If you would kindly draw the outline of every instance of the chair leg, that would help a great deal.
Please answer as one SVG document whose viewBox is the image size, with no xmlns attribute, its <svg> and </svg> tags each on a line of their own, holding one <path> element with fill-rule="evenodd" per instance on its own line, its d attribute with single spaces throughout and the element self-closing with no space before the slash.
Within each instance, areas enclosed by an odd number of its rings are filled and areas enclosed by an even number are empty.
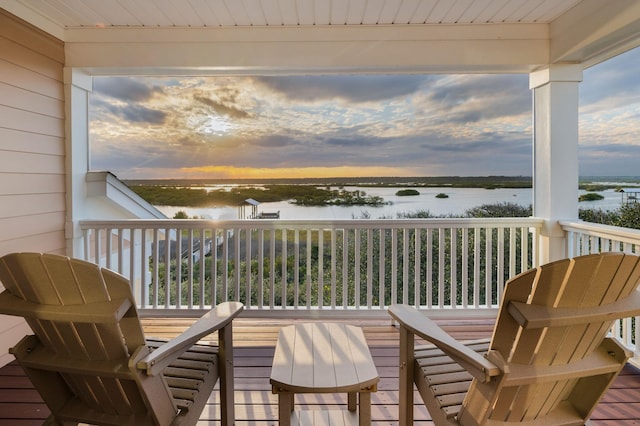
<svg viewBox="0 0 640 426">
<path fill-rule="evenodd" d="M 43 426 L 76 426 L 80 424 L 77 422 L 68 421 L 64 421 L 58 420 L 55 416 L 51 415 L 44 421 Z"/>
<path fill-rule="evenodd" d="M 400 333 L 399 375 L 399 426 L 413 426 L 413 392 L 414 360 L 414 335 L 405 328 L 401 326 Z"/>
<path fill-rule="evenodd" d="M 220 362 L 219 366 L 220 384 L 221 426 L 233 426 L 235 422 L 234 397 L 234 384 L 232 327 L 231 323 L 219 330 L 219 358 Z"/>
</svg>

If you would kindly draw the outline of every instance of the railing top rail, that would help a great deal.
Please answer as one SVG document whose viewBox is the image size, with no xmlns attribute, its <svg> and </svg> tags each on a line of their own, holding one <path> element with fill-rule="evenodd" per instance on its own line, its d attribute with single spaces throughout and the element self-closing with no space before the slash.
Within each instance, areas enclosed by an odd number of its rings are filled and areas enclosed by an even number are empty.
<svg viewBox="0 0 640 426">
<path fill-rule="evenodd" d="M 579 220 L 575 221 L 558 221 L 565 231 L 571 231 L 589 235 L 613 238 L 625 241 L 635 242 L 640 241 L 640 230 L 614 226 L 592 223 Z"/>
<path fill-rule="evenodd" d="M 250 229 L 352 229 L 407 228 L 440 228 L 444 227 L 451 228 L 496 227 L 530 226 L 541 227 L 544 219 L 532 217 L 525 218 L 437 218 L 415 219 L 374 219 L 320 220 L 305 219 L 297 220 L 267 219 L 218 220 L 198 219 L 150 219 L 104 220 L 80 220 L 80 229 L 101 228 L 165 228 L 198 229 L 207 228 Z"/>
</svg>

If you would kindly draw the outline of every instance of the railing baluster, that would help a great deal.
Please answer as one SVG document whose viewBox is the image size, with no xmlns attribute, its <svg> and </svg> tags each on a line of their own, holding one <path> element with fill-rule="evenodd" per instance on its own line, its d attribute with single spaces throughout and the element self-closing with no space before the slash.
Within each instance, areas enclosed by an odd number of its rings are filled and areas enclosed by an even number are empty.
<svg viewBox="0 0 640 426">
<path fill-rule="evenodd" d="M 368 309 L 371 309 L 373 304 L 373 276 L 374 250 L 373 233 L 373 229 L 367 229 L 367 290 L 366 305 Z"/>
<path fill-rule="evenodd" d="M 297 228 L 294 232 L 294 243 L 295 247 L 294 258 L 294 307 L 297 308 L 299 307 L 299 300 L 300 294 L 299 289 L 300 281 L 299 283 L 300 263 L 300 248 L 299 231 Z"/>
<path fill-rule="evenodd" d="M 204 229 L 200 229 L 199 236 L 199 253 L 198 257 L 199 271 L 199 281 L 198 285 L 199 295 L 199 305 L 200 309 L 203 309 L 205 305 L 205 244 L 205 234 Z"/>
<path fill-rule="evenodd" d="M 306 240 L 306 272 L 306 303 L 307 309 L 311 309 L 312 279 L 312 267 L 311 263 L 312 255 L 312 233 L 311 229 L 307 229 Z"/>
<path fill-rule="evenodd" d="M 176 306 L 179 310 L 182 306 L 183 289 L 182 280 L 182 229 L 178 227 L 175 229 L 176 235 L 175 249 L 176 257 Z"/>
<path fill-rule="evenodd" d="M 212 306 L 216 306 L 218 303 L 218 266 L 217 262 L 218 258 L 218 231 L 215 227 L 210 229 L 211 235 L 211 260 L 210 269 L 211 303 Z M 225 300 L 222 297 L 221 302 Z M 247 264 L 250 265 L 250 262 Z"/>
<path fill-rule="evenodd" d="M 354 236 L 354 301 L 354 307 L 359 308 L 361 304 L 360 294 L 361 290 L 361 237 L 359 229 L 355 229 Z"/>
<path fill-rule="evenodd" d="M 264 230 L 259 228 L 258 233 L 258 290 L 258 308 L 262 309 L 264 306 Z"/>
<path fill-rule="evenodd" d="M 188 246 L 186 250 L 187 255 L 188 283 L 187 292 L 188 290 L 187 299 L 188 308 L 192 310 L 194 301 L 193 298 L 194 285 L 193 278 L 194 273 L 193 256 L 194 233 L 193 229 L 189 229 L 187 242 Z"/>
<path fill-rule="evenodd" d="M 409 264 L 409 239 L 408 230 L 406 227 L 402 229 L 403 243 L 401 260 L 402 258 L 402 277 L 403 295 L 402 299 L 404 304 L 409 304 Z"/>
<path fill-rule="evenodd" d="M 503 289 L 504 285 L 504 279 L 505 267 L 504 262 L 505 256 L 504 251 L 505 233 L 506 229 L 498 227 L 497 230 L 497 235 L 498 239 L 497 248 L 498 251 L 497 256 L 497 263 L 496 268 L 497 272 L 496 287 L 496 292 L 497 298 L 494 304 L 498 305 L 498 301 L 502 300 Z"/>
<path fill-rule="evenodd" d="M 392 303 L 398 303 L 398 291 L 397 268 L 397 259 L 398 255 L 397 242 L 397 228 L 391 228 L 391 284 L 392 288 L 391 289 Z"/>
<path fill-rule="evenodd" d="M 236 239 L 236 235 L 235 235 L 233 230 L 225 229 L 222 234 L 222 239 L 221 243 L 222 247 L 221 261 L 222 259 L 221 272 L 221 292 L 220 297 L 222 303 L 228 299 L 229 275 L 229 239 L 232 238 Z"/>
<path fill-rule="evenodd" d="M 450 233 L 450 248 L 451 252 L 449 257 L 450 267 L 450 296 L 451 300 L 450 305 L 452 308 L 456 308 L 457 304 L 457 282 L 458 284 L 457 275 L 457 228 L 451 228 Z"/>
<path fill-rule="evenodd" d="M 241 272 L 242 272 L 240 267 L 241 263 L 241 243 L 243 231 L 237 227 L 234 231 L 234 292 L 233 297 L 234 298 L 230 299 L 228 293 L 223 301 L 234 300 L 239 300 L 240 295 L 241 281 Z"/>
<path fill-rule="evenodd" d="M 250 309 L 252 305 L 252 263 L 251 261 L 252 257 L 251 253 L 252 247 L 252 235 L 253 229 L 246 229 L 245 232 L 245 293 L 246 291 L 244 302 L 246 308 Z M 242 300 L 239 293 L 236 300 Z M 214 238 L 216 234 L 214 231 Z"/>
<path fill-rule="evenodd" d="M 480 304 L 480 285 L 481 287 L 480 278 L 480 246 L 481 242 L 480 233 L 480 228 L 476 227 L 474 230 L 474 251 L 473 255 L 474 263 L 473 283 L 474 291 L 474 297 L 473 304 L 475 308 L 479 308 Z"/>
<path fill-rule="evenodd" d="M 509 228 L 509 277 L 513 276 L 517 274 L 516 269 L 516 258 L 517 254 L 516 247 L 516 241 L 517 229 L 513 226 Z M 524 232 L 524 230 L 521 231 Z"/>
<path fill-rule="evenodd" d="M 337 301 L 336 299 L 337 283 L 337 275 L 336 242 L 336 230 L 331 228 L 330 235 L 330 258 L 331 280 L 331 308 L 335 310 Z"/>
<path fill-rule="evenodd" d="M 383 228 L 379 230 L 379 275 L 378 273 L 379 281 L 380 304 L 380 308 L 384 308 L 390 301 L 386 301 L 386 285 L 385 287 L 386 279 L 385 281 L 386 273 L 386 259 L 385 255 L 386 245 L 386 229 Z"/>
<path fill-rule="evenodd" d="M 169 228 L 164 228 L 164 242 L 165 240 L 164 253 L 165 265 L 171 265 L 171 254 L 170 250 L 171 244 L 171 234 Z M 171 273 L 165 273 L 164 285 L 165 287 L 165 304 L 164 304 L 167 309 L 171 306 Z M 176 253 L 176 262 L 180 257 L 180 253 Z M 159 259 L 153 264 L 159 266 Z M 164 267 L 168 270 L 167 266 Z"/>
<path fill-rule="evenodd" d="M 288 256 L 287 247 L 287 230 L 282 228 L 281 233 L 282 233 L 281 238 L 282 243 L 281 258 L 281 296 L 281 306 L 283 309 L 287 307 L 287 260 Z M 240 263 L 238 259 L 238 266 Z"/>
<path fill-rule="evenodd" d="M 318 306 L 317 304 L 318 309 L 322 309 L 324 304 L 324 230 L 320 227 L 318 230 Z"/>
<path fill-rule="evenodd" d="M 444 308 L 445 296 L 445 254 L 446 250 L 445 243 L 445 228 L 439 228 L 438 231 L 438 294 L 438 304 L 439 308 Z"/>
<path fill-rule="evenodd" d="M 462 237 L 461 243 L 462 249 L 462 253 L 461 257 L 462 261 L 462 278 L 461 280 L 462 284 L 461 288 L 462 294 L 461 296 L 462 300 L 462 308 L 468 308 L 469 292 L 469 264 L 468 259 L 469 249 L 468 245 L 469 243 L 468 239 L 469 231 L 468 229 L 461 229 Z"/>
<path fill-rule="evenodd" d="M 493 253 L 492 249 L 493 229 L 491 228 L 485 228 L 485 280 L 484 284 L 485 290 L 485 307 L 491 307 L 493 300 L 492 296 L 493 294 L 493 281 L 492 277 L 493 273 L 493 259 L 492 257 Z"/>
<path fill-rule="evenodd" d="M 269 282 L 270 286 L 269 293 L 269 306 L 272 310 L 275 306 L 275 261 L 276 255 L 275 240 L 276 238 L 274 229 L 272 229 L 270 233 L 270 237 L 269 264 Z"/>
<path fill-rule="evenodd" d="M 420 228 L 415 228 L 414 231 L 414 273 L 414 307 L 419 308 L 421 301 L 421 259 L 421 232 Z"/>
<path fill-rule="evenodd" d="M 426 247 L 427 252 L 426 255 L 426 294 L 426 305 L 427 309 L 431 309 L 433 306 L 433 233 L 433 229 L 427 227 L 426 232 L 427 232 Z"/>
<path fill-rule="evenodd" d="M 349 306 L 348 302 L 349 290 L 349 254 L 350 254 L 349 235 L 352 230 L 345 227 L 343 230 L 342 247 L 342 306 L 344 310 Z"/>
</svg>

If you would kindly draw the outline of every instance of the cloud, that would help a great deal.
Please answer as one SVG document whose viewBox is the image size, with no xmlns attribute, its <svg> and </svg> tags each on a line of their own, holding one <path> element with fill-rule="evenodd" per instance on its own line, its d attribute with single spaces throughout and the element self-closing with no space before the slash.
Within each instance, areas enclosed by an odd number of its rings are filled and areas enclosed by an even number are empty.
<svg viewBox="0 0 640 426">
<path fill-rule="evenodd" d="M 630 101 L 640 102 L 640 92 L 632 89 L 638 87 L 638 70 L 640 70 L 640 48 L 636 48 L 590 68 L 584 71 L 583 82 L 580 86 L 580 106 L 587 108 L 591 105 L 603 104 L 610 108 L 628 105 Z"/>
<path fill-rule="evenodd" d="M 147 101 L 157 94 L 163 93 L 163 89 L 158 85 L 150 86 L 142 79 L 126 77 L 94 77 L 94 90 L 95 92 L 112 98 L 127 102 L 140 102 Z"/>
<path fill-rule="evenodd" d="M 638 176 L 638 168 L 637 161 L 640 156 L 640 146 L 613 143 L 594 146 L 579 146 L 580 175 L 599 176 Z"/>
<path fill-rule="evenodd" d="M 159 125 L 164 123 L 167 116 L 166 112 L 161 110 L 153 109 L 138 104 L 129 105 L 111 104 L 106 102 L 102 102 L 101 105 L 104 109 L 114 116 L 132 123 L 142 123 L 152 125 Z"/>
<path fill-rule="evenodd" d="M 314 102 L 321 100 L 339 99 L 348 102 L 357 103 L 374 102 L 407 96 L 419 91 L 423 85 L 427 84 L 437 77 L 414 75 L 340 75 L 323 76 L 310 75 L 306 76 L 275 76 L 255 77 L 256 81 L 273 91 L 277 92 L 291 100 L 306 102 Z"/>
<path fill-rule="evenodd" d="M 524 75 L 470 75 L 468 76 L 458 76 L 442 79 L 441 84 L 436 85 L 427 93 L 426 98 L 429 103 L 429 110 L 435 110 L 450 123 L 469 123 L 504 117 L 518 116 L 525 114 L 530 116 L 532 103 L 531 94 L 528 88 L 528 77 Z"/>
<path fill-rule="evenodd" d="M 207 106 L 211 107 L 215 113 L 232 117 L 233 118 L 240 119 L 249 117 L 251 115 L 249 113 L 233 106 L 223 103 L 207 97 L 198 95 L 194 95 L 194 99 L 198 102 Z"/>
</svg>

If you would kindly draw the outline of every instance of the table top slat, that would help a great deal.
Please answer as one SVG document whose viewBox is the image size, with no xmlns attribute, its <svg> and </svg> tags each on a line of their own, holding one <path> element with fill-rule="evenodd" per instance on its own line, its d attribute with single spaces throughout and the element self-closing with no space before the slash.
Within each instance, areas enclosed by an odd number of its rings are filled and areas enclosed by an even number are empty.
<svg viewBox="0 0 640 426">
<path fill-rule="evenodd" d="M 313 388 L 328 388 L 326 389 L 336 388 L 337 384 L 336 373 L 336 362 L 341 362 L 336 357 L 333 351 L 334 347 L 334 343 L 332 340 L 332 328 L 327 324 L 322 323 L 314 326 L 311 330 L 313 342 L 313 365 L 314 375 Z"/>
<path fill-rule="evenodd" d="M 314 359 L 314 352 L 313 335 L 314 327 L 310 324 L 298 324 L 291 330 L 286 331 L 295 335 L 295 343 L 293 352 L 286 361 L 292 364 L 292 374 L 290 382 L 302 389 L 311 389 L 315 388 Z"/>
<path fill-rule="evenodd" d="M 373 385 L 379 381 L 378 373 L 362 330 L 357 327 L 348 327 L 344 329 L 348 335 L 347 340 L 349 343 L 351 351 L 351 358 L 353 359 L 355 371 L 357 376 L 357 381 L 362 384 Z"/>
<path fill-rule="evenodd" d="M 278 345 L 276 346 L 272 364 L 271 377 L 272 382 L 285 383 L 291 383 L 293 372 L 293 364 L 292 362 L 295 344 L 296 334 L 286 327 L 285 327 L 280 330 L 278 338 Z"/>
<path fill-rule="evenodd" d="M 350 386 L 355 383 L 359 382 L 356 365 L 357 361 L 352 358 L 353 353 L 350 340 L 352 337 L 348 331 L 347 327 L 340 324 L 332 324 L 332 334 L 334 355 L 337 359 L 335 366 L 336 386 L 341 387 Z"/>
</svg>

